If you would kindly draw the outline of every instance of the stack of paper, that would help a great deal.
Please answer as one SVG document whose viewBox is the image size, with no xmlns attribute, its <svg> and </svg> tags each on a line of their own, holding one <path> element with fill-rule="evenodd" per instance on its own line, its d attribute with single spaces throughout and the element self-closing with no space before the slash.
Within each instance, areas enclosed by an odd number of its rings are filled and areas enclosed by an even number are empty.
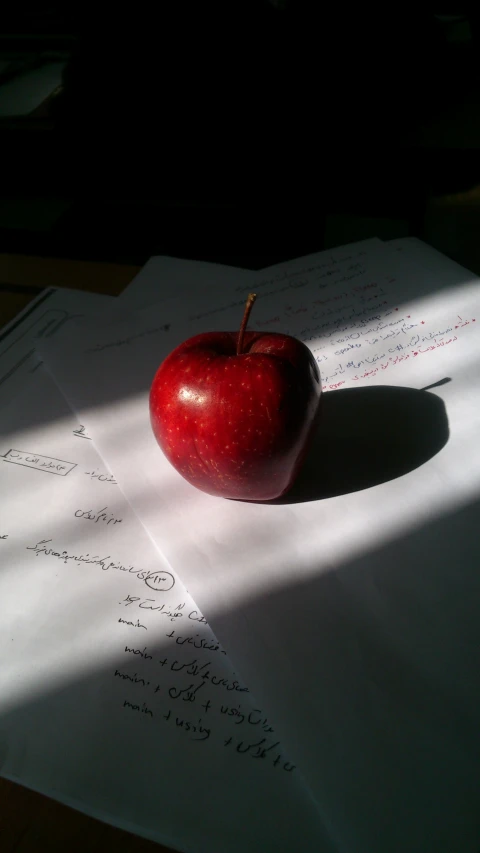
<svg viewBox="0 0 480 853">
<path fill-rule="evenodd" d="M 371 853 L 475 851 L 480 844 L 479 804 L 480 642 L 477 524 L 480 477 L 477 309 L 480 291 L 477 278 L 418 241 L 408 239 L 385 244 L 373 239 L 255 273 L 164 258 L 152 259 L 119 300 L 54 292 L 5 334 L 1 410 L 2 506 L 0 772 L 110 821 L 183 850 L 305 850 Z M 151 436 L 147 394 L 157 366 L 178 343 L 196 332 L 237 327 L 247 292 L 259 293 L 251 328 L 273 327 L 305 340 L 319 363 L 325 394 L 322 424 L 304 473 L 289 497 L 267 505 L 227 501 L 196 491 L 171 468 Z M 68 300 L 61 323 L 45 313 L 50 299 Z"/>
</svg>

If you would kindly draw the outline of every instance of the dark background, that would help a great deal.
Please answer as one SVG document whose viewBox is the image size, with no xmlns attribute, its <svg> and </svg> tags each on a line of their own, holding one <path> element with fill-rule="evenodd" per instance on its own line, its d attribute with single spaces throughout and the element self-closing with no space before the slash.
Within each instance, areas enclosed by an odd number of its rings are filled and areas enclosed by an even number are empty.
<svg viewBox="0 0 480 853">
<path fill-rule="evenodd" d="M 60 87 L 29 115 L 0 117 L 1 188 L 0 193 L 0 251 L 143 264 L 150 255 L 163 253 L 256 267 L 366 236 L 419 236 L 473 267 L 480 264 L 476 249 L 480 130 L 479 3 L 382 6 L 375 13 L 368 6 L 298 0 L 274 3 L 267 0 L 173 0 L 150 7 L 138 2 L 108 13 L 90 3 L 27 3 L 0 14 L 0 56 L 29 63 L 30 70 L 55 57 L 64 63 Z"/>
<path fill-rule="evenodd" d="M 370 236 L 387 239 L 411 234 L 422 238 L 480 274 L 480 65 L 478 4 L 383 4 L 379 11 L 304 0 L 287 0 L 280 9 L 265 0 L 173 0 L 156 3 L 155 16 L 140 1 L 106 15 L 99 2 L 46 3 L 38 0 L 0 9 L 0 252 L 7 271 L 11 254 L 33 256 L 0 279 L 12 313 L 36 292 L 43 274 L 37 256 L 143 264 L 151 254 L 169 254 L 256 267 Z M 2 848 L 15 853 L 44 851 L 161 851 L 159 846 L 125 834 L 1 779 L 0 839 Z M 2 95 L 23 78 L 28 91 L 33 76 L 51 61 L 64 66 L 57 86 L 34 108 L 2 111 Z M 60 265 L 60 284 L 116 292 L 116 285 L 87 265 Z"/>
</svg>

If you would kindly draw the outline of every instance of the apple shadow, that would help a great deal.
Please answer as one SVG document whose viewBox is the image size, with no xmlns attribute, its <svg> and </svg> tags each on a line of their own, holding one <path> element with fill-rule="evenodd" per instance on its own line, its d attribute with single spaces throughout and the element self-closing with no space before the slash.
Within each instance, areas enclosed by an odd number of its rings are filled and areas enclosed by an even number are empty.
<svg viewBox="0 0 480 853">
<path fill-rule="evenodd" d="M 324 393 L 321 414 L 313 442 L 296 482 L 287 494 L 271 503 L 288 504 L 329 498 L 369 488 L 399 477 L 419 467 L 439 452 L 447 443 L 449 436 L 448 419 L 444 403 L 439 397 L 425 389 L 419 390 L 407 387 L 377 386 L 338 390 Z M 444 384 L 448 379 L 435 384 Z"/>
</svg>

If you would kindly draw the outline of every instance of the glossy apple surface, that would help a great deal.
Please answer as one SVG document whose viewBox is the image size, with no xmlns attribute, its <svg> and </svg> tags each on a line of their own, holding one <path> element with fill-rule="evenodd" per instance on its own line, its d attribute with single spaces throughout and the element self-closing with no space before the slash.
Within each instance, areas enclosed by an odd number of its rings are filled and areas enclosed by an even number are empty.
<svg viewBox="0 0 480 853">
<path fill-rule="evenodd" d="M 317 364 L 309 349 L 295 338 L 277 333 L 247 332 L 243 334 L 241 352 L 237 353 L 239 332 L 212 332 L 195 336 L 178 346 L 163 362 L 155 375 L 150 392 L 150 413 L 152 428 L 159 445 L 170 462 L 182 476 L 197 488 L 210 494 L 235 499 L 265 501 L 279 497 L 291 487 L 304 459 L 319 411 L 321 383 Z"/>
</svg>

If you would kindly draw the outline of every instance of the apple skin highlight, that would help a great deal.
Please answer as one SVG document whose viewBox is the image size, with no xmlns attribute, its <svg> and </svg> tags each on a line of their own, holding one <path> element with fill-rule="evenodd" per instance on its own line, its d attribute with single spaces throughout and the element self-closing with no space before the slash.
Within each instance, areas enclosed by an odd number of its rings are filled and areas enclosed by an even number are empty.
<svg viewBox="0 0 480 853">
<path fill-rule="evenodd" d="M 318 418 L 322 390 L 318 366 L 309 349 L 296 338 L 278 333 L 244 331 L 253 299 L 246 311 L 240 332 L 213 332 L 196 335 L 183 343 L 170 353 L 157 370 L 151 387 L 149 401 L 151 425 L 158 444 L 174 468 L 195 487 L 212 495 L 241 500 L 266 501 L 281 497 L 291 488 L 305 459 Z"/>
</svg>

